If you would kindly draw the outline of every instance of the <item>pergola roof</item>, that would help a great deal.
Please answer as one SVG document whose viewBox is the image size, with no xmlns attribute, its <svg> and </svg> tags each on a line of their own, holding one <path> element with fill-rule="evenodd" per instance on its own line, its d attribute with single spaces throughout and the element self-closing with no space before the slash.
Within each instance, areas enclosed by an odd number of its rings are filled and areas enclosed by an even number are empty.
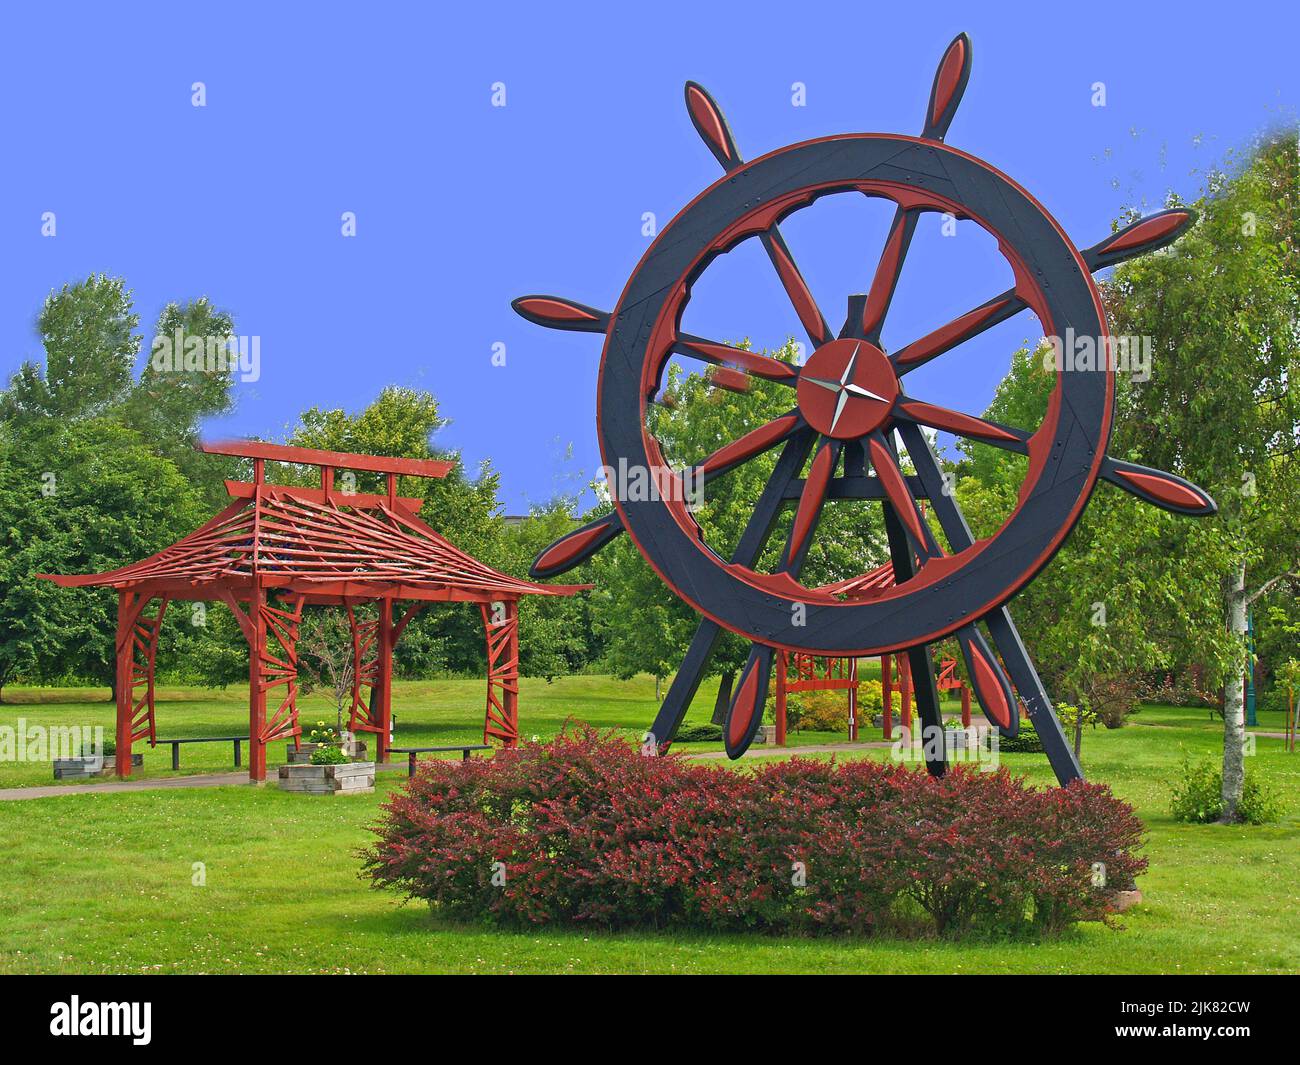
<svg viewBox="0 0 1300 1065">
<path fill-rule="evenodd" d="M 152 591 L 180 599 L 217 599 L 223 589 L 241 599 L 254 586 L 291 591 L 321 603 L 380 598 L 477 602 L 517 598 L 525 594 L 569 595 L 589 585 L 541 585 L 500 573 L 460 549 L 416 516 L 422 500 L 395 496 L 396 473 L 443 477 L 452 464 L 434 460 L 391 459 L 251 443 L 204 446 L 204 450 L 255 458 L 259 477 L 263 459 L 319 465 L 328 472 L 321 489 L 259 483 L 226 481 L 234 501 L 201 527 L 149 558 L 103 573 L 83 575 L 42 575 L 64 586 L 99 586 Z M 346 493 L 333 489 L 333 467 L 382 471 L 389 475 L 389 495 Z"/>
</svg>

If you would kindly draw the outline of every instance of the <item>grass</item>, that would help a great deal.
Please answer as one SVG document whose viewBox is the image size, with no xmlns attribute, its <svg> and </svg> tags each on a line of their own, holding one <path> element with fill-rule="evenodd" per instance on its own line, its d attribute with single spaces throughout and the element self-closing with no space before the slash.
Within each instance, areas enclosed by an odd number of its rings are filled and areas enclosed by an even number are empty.
<svg viewBox="0 0 1300 1065">
<path fill-rule="evenodd" d="M 1222 729 L 1201 710 L 1152 705 L 1122 731 L 1089 731 L 1084 738 L 1084 768 L 1137 807 L 1148 827 L 1151 870 L 1140 882 L 1145 902 L 1123 916 L 1123 931 L 1090 924 L 1058 942 L 829 941 L 768 937 L 498 931 L 438 924 L 423 907 L 371 889 L 359 878 L 357 853 L 386 793 L 401 785 L 401 776 L 382 776 L 376 794 L 336 801 L 244 786 L 122 794 L 76 794 L 0 804 L 0 837 L 7 841 L 0 869 L 0 972 L 779 972 L 1300 972 L 1300 757 L 1284 754 L 1280 740 L 1261 738 L 1248 769 L 1267 778 L 1287 796 L 1282 824 L 1262 828 L 1176 825 L 1168 814 L 1168 783 L 1182 756 L 1215 757 Z M 652 680 L 575 677 L 555 681 L 524 680 L 522 697 L 524 732 L 548 737 L 571 718 L 601 726 L 642 730 L 656 707 Z M 481 726 L 482 680 L 399 684 L 394 694 L 400 744 L 476 739 Z M 228 693 L 168 689 L 159 705 L 160 736 L 235 734 L 246 724 L 245 694 L 233 688 Z M 108 724 L 112 715 L 103 693 L 6 689 L 0 724 Z M 182 764 L 191 772 L 230 768 L 230 749 L 212 743 L 184 749 Z M 51 783 L 49 762 L 31 766 L 0 764 L 0 787 Z M 1005 755 L 1005 763 L 1037 783 L 1051 781 L 1042 755 Z M 146 750 L 145 773 L 170 776 L 168 752 Z M 690 720 L 708 720 L 710 698 L 702 695 Z M 1264 714 L 1261 730 L 1280 731 L 1281 721 Z M 889 752 L 873 750 L 853 756 L 885 758 Z M 324 709 L 311 700 L 307 720 Z M 193 883 L 200 862 L 206 883 Z"/>
</svg>

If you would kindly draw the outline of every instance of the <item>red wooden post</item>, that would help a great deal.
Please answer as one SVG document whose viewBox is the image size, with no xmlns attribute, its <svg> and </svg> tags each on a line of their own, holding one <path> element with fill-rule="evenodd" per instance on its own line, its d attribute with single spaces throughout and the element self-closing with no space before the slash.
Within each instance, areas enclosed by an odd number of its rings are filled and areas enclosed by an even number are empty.
<svg viewBox="0 0 1300 1065">
<path fill-rule="evenodd" d="M 263 607 L 265 592 L 254 578 L 248 604 L 248 619 L 251 632 L 249 643 L 249 778 L 253 781 L 265 781 L 267 766 L 265 732 L 266 704 L 266 691 L 263 679 L 263 661 L 266 648 L 266 622 Z"/>
<path fill-rule="evenodd" d="M 909 658 L 905 654 L 897 657 L 902 705 L 901 712 L 901 722 L 903 728 L 910 737 L 912 726 L 912 678 Z"/>
<path fill-rule="evenodd" d="M 881 657 L 882 696 L 883 716 L 883 739 L 888 740 L 892 739 L 892 696 L 893 692 L 892 655 L 886 654 Z"/>
<path fill-rule="evenodd" d="M 134 641 L 133 633 L 134 621 L 132 606 L 133 593 L 122 589 L 119 593 L 119 601 L 116 640 L 116 661 L 115 684 L 116 706 L 116 770 L 119 778 L 129 776 L 131 772 L 133 697 L 133 663 Z"/>
<path fill-rule="evenodd" d="M 776 671 L 777 679 L 775 702 L 775 742 L 777 746 L 785 746 L 787 733 L 787 677 L 788 657 L 786 651 L 779 651 L 777 655 Z"/>
<path fill-rule="evenodd" d="M 378 655 L 376 683 L 378 687 L 376 705 L 377 719 L 374 723 L 378 729 L 376 736 L 376 761 L 382 763 L 390 761 L 389 748 L 391 744 L 392 676 L 394 637 L 393 629 L 392 602 L 387 599 L 379 599 Z"/>
<path fill-rule="evenodd" d="M 960 691 L 961 695 L 961 715 L 963 727 L 969 728 L 971 723 L 971 707 L 970 690 L 967 685 L 962 684 Z"/>
</svg>

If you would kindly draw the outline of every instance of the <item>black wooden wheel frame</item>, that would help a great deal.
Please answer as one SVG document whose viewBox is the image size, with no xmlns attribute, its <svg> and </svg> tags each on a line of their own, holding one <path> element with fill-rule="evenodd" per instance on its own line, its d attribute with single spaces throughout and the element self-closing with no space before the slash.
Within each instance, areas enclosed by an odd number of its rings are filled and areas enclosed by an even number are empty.
<svg viewBox="0 0 1300 1065">
<path fill-rule="evenodd" d="M 554 296 L 522 296 L 512 305 L 524 318 L 547 327 L 605 334 L 597 397 L 597 431 L 605 467 L 649 471 L 661 492 L 650 499 L 613 492 L 614 510 L 558 540 L 539 555 L 530 572 L 537 578 L 555 577 L 579 564 L 624 531 L 667 585 L 703 617 L 650 733 L 659 749 L 666 750 L 704 676 L 721 628 L 743 634 L 754 646 L 728 707 L 723 741 L 732 758 L 747 750 L 760 722 L 775 647 L 826 655 L 871 655 L 906 650 L 911 659 L 919 714 L 927 732 L 941 727 L 929 644 L 955 633 L 980 707 L 1004 735 L 1014 735 L 1024 706 L 1062 783 L 1082 775 L 1005 604 L 1048 563 L 1080 516 L 1100 478 L 1154 505 L 1195 517 L 1215 512 L 1212 498 L 1182 478 L 1106 456 L 1114 404 L 1114 370 L 1059 368 L 1047 415 L 1035 430 L 1000 425 L 910 397 L 902 384 L 906 374 L 1028 307 L 1036 313 L 1047 335 L 1089 337 L 1104 346 L 1108 331 L 1092 272 L 1170 244 L 1196 220 L 1193 211 L 1176 208 L 1139 220 L 1084 251 L 1078 250 L 1044 208 L 1014 181 L 979 159 L 942 143 L 970 76 L 971 47 L 964 33 L 951 42 L 936 72 L 921 137 L 852 133 L 791 145 L 744 164 L 722 112 L 703 87 L 688 81 L 685 100 L 691 121 L 726 172 L 664 227 L 632 274 L 612 314 Z M 737 546 L 725 560 L 706 544 L 646 420 L 673 355 L 711 362 L 716 386 L 743 390 L 754 376 L 793 387 L 793 410 L 701 459 L 695 471 L 707 481 L 779 446 L 782 452 Z M 1014 287 L 912 343 L 885 354 L 879 338 L 917 222 L 928 211 L 972 220 L 995 237 L 1015 279 Z M 694 283 L 714 259 L 750 238 L 760 239 L 814 349 L 801 367 L 681 332 L 681 318 Z M 868 293 L 851 297 L 844 327 L 832 334 L 779 231 L 780 221 L 824 196 L 847 193 L 893 200 L 896 213 Z M 824 504 L 843 498 L 880 500 L 889 536 L 894 587 L 864 592 L 851 581 L 810 589 L 797 580 Z M 1017 505 L 996 534 L 976 542 L 947 487 L 923 425 L 1027 455 L 1029 468 Z M 787 500 L 796 509 L 778 569 L 769 575 L 752 569 Z M 946 548 L 916 509 L 929 499 Z M 894 440 L 901 441 L 916 472 L 903 475 Z M 926 754 L 931 773 L 944 772 L 943 751 Z"/>
</svg>

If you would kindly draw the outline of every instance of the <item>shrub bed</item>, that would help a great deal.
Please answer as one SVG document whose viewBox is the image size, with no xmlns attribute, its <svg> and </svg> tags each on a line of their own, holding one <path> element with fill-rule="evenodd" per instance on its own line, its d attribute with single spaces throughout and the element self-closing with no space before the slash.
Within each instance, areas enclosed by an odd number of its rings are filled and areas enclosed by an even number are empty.
<svg viewBox="0 0 1300 1065">
<path fill-rule="evenodd" d="M 604 928 L 657 927 L 821 933 L 962 934 L 977 930 L 1058 932 L 1077 921 L 1106 919 L 1114 889 L 1128 887 L 1147 864 L 1137 853 L 1143 829 L 1134 812 L 1103 786 L 1078 782 L 1065 789 L 1033 790 L 1006 772 L 982 773 L 955 767 L 939 781 L 920 771 L 863 760 L 844 764 L 796 759 L 760 765 L 753 773 L 706 766 L 675 756 L 648 758 L 613 736 L 584 731 L 466 763 L 430 761 L 385 805 L 375 843 L 364 852 L 365 872 L 377 886 L 395 888 L 451 919 L 519 926 L 554 923 Z"/>
</svg>

